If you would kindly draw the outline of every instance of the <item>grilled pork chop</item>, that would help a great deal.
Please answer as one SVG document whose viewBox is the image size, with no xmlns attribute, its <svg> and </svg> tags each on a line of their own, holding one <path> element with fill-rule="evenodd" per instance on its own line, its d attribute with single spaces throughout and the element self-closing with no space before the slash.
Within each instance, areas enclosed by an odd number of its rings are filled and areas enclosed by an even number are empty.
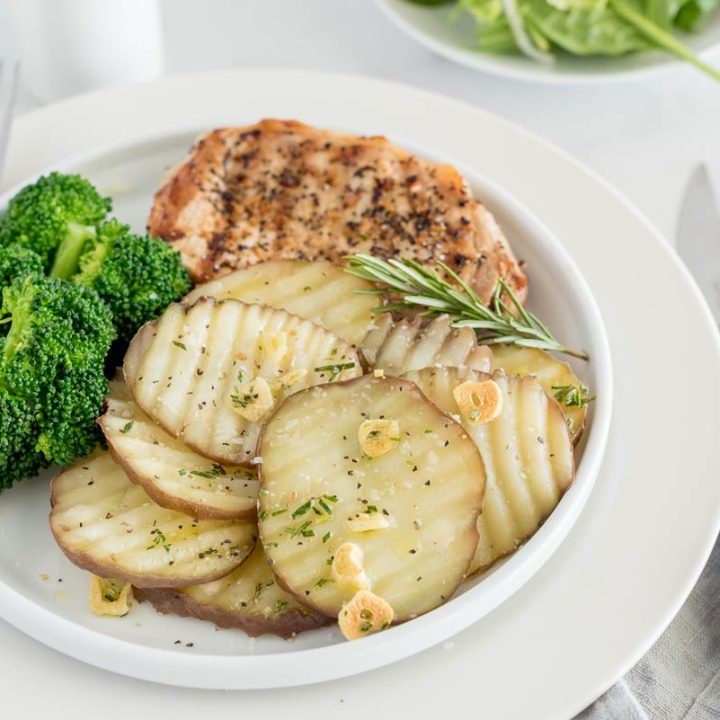
<svg viewBox="0 0 720 720">
<path fill-rule="evenodd" d="M 454 167 L 422 161 L 380 137 L 358 137 L 313 128 L 295 121 L 264 120 L 253 126 L 218 129 L 200 138 L 187 159 L 169 173 L 155 198 L 149 221 L 149 231 L 171 243 L 182 255 L 184 264 L 196 282 L 203 282 L 268 259 L 323 259 L 338 263 L 347 254 L 364 252 L 385 258 L 410 257 L 421 263 L 439 259 L 451 266 L 487 302 L 501 276 L 522 300 L 526 296 L 527 278 L 493 216 L 473 197 L 465 180 Z"/>
</svg>

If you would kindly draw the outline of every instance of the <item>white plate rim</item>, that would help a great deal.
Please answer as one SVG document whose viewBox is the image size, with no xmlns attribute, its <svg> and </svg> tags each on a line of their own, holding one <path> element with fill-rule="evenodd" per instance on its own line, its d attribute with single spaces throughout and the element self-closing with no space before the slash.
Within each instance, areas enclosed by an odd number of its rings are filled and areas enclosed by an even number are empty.
<svg viewBox="0 0 720 720">
<path fill-rule="evenodd" d="M 613 399 L 613 375 L 609 342 L 600 311 L 588 284 L 570 256 L 548 228 L 507 191 L 493 181 L 450 157 L 428 150 L 405 146 L 408 150 L 435 161 L 453 163 L 472 183 L 477 181 L 500 197 L 518 221 L 534 229 L 534 241 L 555 257 L 582 304 L 593 341 L 592 361 L 597 378 L 598 399 L 594 406 L 592 424 L 582 441 L 584 452 L 573 483 L 554 512 L 528 542 L 477 585 L 432 612 L 357 643 L 342 643 L 304 650 L 253 656 L 185 655 L 112 637 L 79 625 L 38 606 L 27 607 L 28 600 L 0 578 L 0 616 L 30 636 L 71 657 L 114 672 L 166 684 L 209 689 L 265 689 L 321 683 L 365 672 L 406 658 L 450 638 L 500 605 L 525 584 L 553 554 L 576 523 L 597 480 L 610 429 Z M 143 137 L 76 154 L 34 173 L 0 194 L 0 211 L 21 187 L 52 171 L 67 171 L 149 146 L 167 143 L 180 136 L 198 137 L 200 128 Z M 490 598 L 478 604 L 476 595 Z"/>
<path fill-rule="evenodd" d="M 396 11 L 389 0 L 375 0 L 376 5 L 391 24 L 416 42 L 440 56 L 466 67 L 493 75 L 519 81 L 568 86 L 589 85 L 599 85 L 647 79 L 664 72 L 677 70 L 679 66 L 688 65 L 668 54 L 665 60 L 641 67 L 629 68 L 621 71 L 577 73 L 570 72 L 556 73 L 551 66 L 543 67 L 538 63 L 526 71 L 520 66 L 502 62 L 502 56 L 471 52 L 442 41 L 425 32 Z M 720 56 L 720 41 L 703 49 L 697 54 L 700 59 L 707 62 Z"/>
</svg>

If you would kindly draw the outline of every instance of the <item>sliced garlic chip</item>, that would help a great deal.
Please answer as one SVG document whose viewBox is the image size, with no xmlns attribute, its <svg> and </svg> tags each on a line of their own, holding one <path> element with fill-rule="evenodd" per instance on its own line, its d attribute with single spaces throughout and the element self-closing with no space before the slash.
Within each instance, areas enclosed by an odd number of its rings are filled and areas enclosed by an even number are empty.
<svg viewBox="0 0 720 720">
<path fill-rule="evenodd" d="M 256 354 L 274 362 L 282 362 L 288 353 L 288 342 L 289 336 L 287 332 L 274 330 L 261 333 L 256 341 Z"/>
<path fill-rule="evenodd" d="M 391 419 L 373 419 L 363 421 L 360 425 L 358 431 L 358 439 L 361 447 L 365 455 L 371 458 L 382 456 L 394 449 L 397 445 L 399 441 L 399 424 L 397 420 Z"/>
<path fill-rule="evenodd" d="M 503 397 L 501 389 L 494 380 L 490 379 L 480 382 L 467 380 L 453 389 L 453 396 L 463 418 L 471 423 L 478 424 L 488 423 L 496 418 L 501 414 L 503 406 Z"/>
<path fill-rule="evenodd" d="M 365 532 L 389 528 L 390 524 L 386 516 L 376 512 L 371 513 L 363 512 L 352 517 L 347 520 L 348 527 L 354 532 Z"/>
<path fill-rule="evenodd" d="M 90 610 L 97 616 L 107 616 L 120 617 L 128 614 L 133 597 L 133 589 L 130 583 L 120 580 L 101 578 L 92 574 L 90 583 L 89 600 Z"/>
<path fill-rule="evenodd" d="M 346 639 L 351 640 L 360 638 L 388 628 L 392 623 L 394 616 L 394 612 L 391 606 L 382 598 L 367 590 L 359 590 L 347 604 L 342 607 L 338 616 L 338 625 Z"/>
<path fill-rule="evenodd" d="M 274 396 L 283 396 L 295 385 L 306 377 L 308 373 L 307 368 L 296 368 L 283 373 L 277 377 L 271 379 L 268 383 Z"/>
<path fill-rule="evenodd" d="M 229 405 L 234 412 L 251 422 L 257 422 L 264 418 L 274 407 L 274 401 L 271 389 L 264 377 L 257 377 L 249 382 L 236 384 L 233 388 L 229 398 Z"/>
<path fill-rule="evenodd" d="M 331 567 L 332 578 L 341 586 L 352 587 L 360 589 L 367 589 L 369 586 L 369 579 L 363 567 L 364 555 L 362 549 L 356 544 L 347 542 L 342 544 L 337 550 L 333 559 Z"/>
</svg>

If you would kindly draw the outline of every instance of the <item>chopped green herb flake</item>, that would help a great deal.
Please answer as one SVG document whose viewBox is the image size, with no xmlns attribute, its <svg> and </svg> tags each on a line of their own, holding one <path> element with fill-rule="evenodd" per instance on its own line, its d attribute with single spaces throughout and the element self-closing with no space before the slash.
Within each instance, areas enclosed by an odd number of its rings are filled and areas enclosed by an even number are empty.
<svg viewBox="0 0 720 720">
<path fill-rule="evenodd" d="M 597 396 L 588 397 L 589 389 L 582 383 L 576 386 L 566 385 L 555 385 L 551 386 L 553 391 L 554 399 L 568 407 L 585 407 L 591 402 L 595 400 Z"/>
<path fill-rule="evenodd" d="M 314 537 L 314 531 L 310 529 L 311 521 L 309 520 L 297 526 L 289 526 L 285 528 L 285 532 L 292 538 L 300 536 L 305 537 Z"/>
<path fill-rule="evenodd" d="M 330 372 L 329 382 L 335 381 L 343 370 L 355 368 L 356 362 L 348 362 L 346 363 L 331 364 L 314 368 L 315 372 Z"/>
<path fill-rule="evenodd" d="M 145 550 L 152 550 L 162 545 L 168 553 L 169 549 L 169 545 L 166 542 L 166 537 L 162 531 L 158 528 L 154 528 L 150 533 L 152 537 L 151 544 Z"/>
<path fill-rule="evenodd" d="M 312 500 L 308 500 L 308 501 L 299 506 L 292 514 L 291 518 L 296 519 L 307 513 L 311 508 L 312 504 Z"/>
<path fill-rule="evenodd" d="M 132 430 L 134 423 L 134 421 L 128 421 L 121 430 L 122 434 L 126 434 Z"/>
<path fill-rule="evenodd" d="M 173 345 L 185 351 L 187 350 L 187 349 L 186 345 L 179 341 L 173 341 Z"/>
</svg>

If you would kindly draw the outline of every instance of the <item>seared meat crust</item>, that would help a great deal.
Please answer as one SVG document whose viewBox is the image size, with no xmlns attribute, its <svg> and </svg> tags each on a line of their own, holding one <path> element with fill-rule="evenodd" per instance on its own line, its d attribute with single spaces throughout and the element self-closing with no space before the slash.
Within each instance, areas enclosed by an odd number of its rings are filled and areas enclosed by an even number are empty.
<svg viewBox="0 0 720 720">
<path fill-rule="evenodd" d="M 313 128 L 295 121 L 263 120 L 254 126 L 217 129 L 200 138 L 187 159 L 169 172 L 155 198 L 149 221 L 149 232 L 164 238 L 182 253 L 183 261 L 196 282 L 203 282 L 259 262 L 275 259 L 325 259 L 339 264 L 346 254 L 364 252 L 385 258 L 408 257 L 423 263 L 442 259 L 488 301 L 500 276 L 504 278 L 521 299 L 526 298 L 527 278 L 492 214 L 473 198 L 467 183 L 453 166 L 428 163 L 406 152 L 381 137 L 359 137 Z"/>
</svg>

